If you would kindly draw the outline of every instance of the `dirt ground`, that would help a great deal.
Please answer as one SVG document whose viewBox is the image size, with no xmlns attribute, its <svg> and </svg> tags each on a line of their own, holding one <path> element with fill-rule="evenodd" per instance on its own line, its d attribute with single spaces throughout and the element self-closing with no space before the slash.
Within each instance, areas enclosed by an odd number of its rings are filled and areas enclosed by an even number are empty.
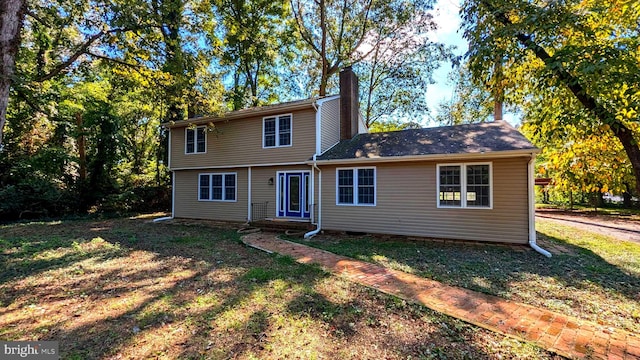
<svg viewBox="0 0 640 360">
<path fill-rule="evenodd" d="M 553 210 L 536 210 L 536 217 L 546 219 L 566 225 L 609 236 L 622 240 L 640 243 L 640 221 L 629 219 L 625 219 L 617 216 L 596 214 L 580 212 L 572 212 Z"/>
</svg>

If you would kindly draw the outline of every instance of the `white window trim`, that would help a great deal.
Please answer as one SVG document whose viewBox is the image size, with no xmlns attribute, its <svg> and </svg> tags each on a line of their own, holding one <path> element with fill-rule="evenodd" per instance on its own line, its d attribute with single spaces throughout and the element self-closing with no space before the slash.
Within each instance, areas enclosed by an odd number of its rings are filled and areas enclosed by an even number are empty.
<svg viewBox="0 0 640 360">
<path fill-rule="evenodd" d="M 367 167 L 346 167 L 336 168 L 336 178 L 335 182 L 336 186 L 336 206 L 358 206 L 375 207 L 377 204 L 377 197 L 378 193 L 377 186 L 377 170 L 375 166 L 371 166 Z M 374 183 L 374 200 L 373 204 L 363 203 L 362 204 L 358 202 L 358 178 L 357 171 L 361 169 L 373 169 Z M 349 170 L 353 171 L 354 181 L 353 187 L 354 203 L 339 203 L 339 170 Z"/>
<path fill-rule="evenodd" d="M 437 164 L 436 175 L 436 194 L 437 208 L 450 209 L 470 209 L 489 210 L 493 209 L 494 202 L 493 189 L 494 189 L 493 182 L 493 169 L 492 162 L 473 162 L 469 163 L 447 163 Z M 467 206 L 467 181 L 466 170 L 467 166 L 473 166 L 476 165 L 489 165 L 489 198 L 490 206 L 486 207 L 482 206 Z M 461 206 L 443 205 L 440 204 L 440 167 L 445 167 L 448 166 L 459 166 L 461 169 Z"/>
<path fill-rule="evenodd" d="M 198 182 L 197 193 L 198 201 L 209 202 L 237 202 L 238 196 L 238 176 L 236 172 L 227 172 L 223 173 L 198 173 Z M 222 175 L 222 190 L 223 200 L 211 199 L 213 195 L 212 175 Z M 234 189 L 235 191 L 234 196 L 234 200 L 228 200 L 224 199 L 226 196 L 226 175 L 235 175 L 235 180 Z M 209 193 L 210 199 L 203 199 L 201 197 L 200 189 L 202 184 L 200 184 L 202 175 L 209 175 Z"/>
<path fill-rule="evenodd" d="M 206 127 L 207 126 L 197 126 L 194 128 L 185 127 L 184 139 L 185 139 L 184 151 L 185 155 L 204 154 L 208 153 L 207 152 L 207 132 L 206 130 L 203 132 L 204 136 L 204 146 L 205 148 L 204 152 L 198 152 L 197 150 L 197 146 L 198 134 L 201 132 L 197 131 L 201 129 L 206 129 Z M 188 130 L 195 130 L 194 135 L 194 152 L 187 152 L 187 134 Z"/>
<path fill-rule="evenodd" d="M 287 114 L 282 114 L 270 116 L 263 117 L 262 138 L 262 145 L 263 149 L 267 149 L 289 147 L 293 147 L 293 116 L 292 112 Z M 279 132 L 280 128 L 279 123 L 281 117 L 285 117 L 290 116 L 290 145 L 280 145 Z M 265 146 L 265 123 L 266 119 L 273 119 L 274 117 L 276 120 L 276 125 L 275 123 L 276 131 L 275 135 L 276 145 L 274 146 Z"/>
</svg>

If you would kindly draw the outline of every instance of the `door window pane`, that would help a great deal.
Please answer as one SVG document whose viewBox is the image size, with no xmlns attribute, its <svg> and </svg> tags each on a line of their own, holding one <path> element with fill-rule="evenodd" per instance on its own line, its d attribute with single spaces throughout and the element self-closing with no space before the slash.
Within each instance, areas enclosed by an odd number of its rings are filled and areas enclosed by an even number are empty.
<svg viewBox="0 0 640 360">
<path fill-rule="evenodd" d="M 300 212 L 300 176 L 296 175 L 289 177 L 289 211 L 296 212 Z"/>
</svg>

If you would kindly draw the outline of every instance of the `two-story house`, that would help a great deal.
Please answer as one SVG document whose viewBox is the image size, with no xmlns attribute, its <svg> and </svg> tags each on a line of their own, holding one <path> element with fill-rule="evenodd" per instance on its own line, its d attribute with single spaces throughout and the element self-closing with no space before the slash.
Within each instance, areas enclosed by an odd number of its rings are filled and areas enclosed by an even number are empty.
<svg viewBox="0 0 640 360">
<path fill-rule="evenodd" d="M 512 243 L 535 243 L 533 196 L 533 161 L 539 150 L 505 121 L 369 134 L 359 115 L 357 78 L 349 67 L 340 72 L 340 94 L 230 112 L 218 117 L 202 117 L 165 125 L 170 131 L 169 167 L 173 174 L 173 217 L 244 222 L 262 220 L 309 222 L 316 229 L 307 235 L 313 235 L 322 229 Z"/>
</svg>

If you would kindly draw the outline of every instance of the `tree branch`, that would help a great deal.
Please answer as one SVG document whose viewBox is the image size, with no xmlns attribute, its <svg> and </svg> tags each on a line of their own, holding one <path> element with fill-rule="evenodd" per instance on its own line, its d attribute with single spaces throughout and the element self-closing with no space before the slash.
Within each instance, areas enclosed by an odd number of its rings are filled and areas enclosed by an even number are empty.
<svg viewBox="0 0 640 360">
<path fill-rule="evenodd" d="M 609 111 L 584 89 L 578 78 L 574 76 L 557 61 L 541 46 L 536 43 L 531 36 L 520 32 L 516 32 L 515 37 L 525 48 L 533 52 L 538 58 L 544 62 L 546 68 L 550 70 L 571 92 L 586 109 L 594 114 L 600 121 L 611 126 L 611 130 L 620 141 L 632 165 L 636 179 L 636 188 L 640 193 L 640 149 L 631 129 L 620 120 L 616 119 L 615 114 Z M 505 26 L 513 26 L 514 24 L 503 11 L 499 10 L 486 0 L 479 1 L 494 15 L 498 22 Z"/>
<path fill-rule="evenodd" d="M 108 57 L 103 55 L 101 55 L 88 51 L 87 50 L 86 55 L 97 58 L 116 63 L 122 65 L 135 68 L 137 69 L 141 67 L 141 66 L 137 64 L 129 63 L 125 61 L 113 58 Z"/>
<path fill-rule="evenodd" d="M 59 64 L 53 70 L 48 73 L 43 75 L 35 80 L 37 82 L 43 82 L 51 79 L 61 73 L 67 71 L 65 70 L 69 67 L 81 56 L 89 53 L 90 46 L 106 35 L 119 32 L 124 32 L 133 30 L 134 29 L 118 28 L 116 29 L 112 29 L 108 31 L 102 31 L 95 34 L 90 37 L 65 61 Z"/>
</svg>

